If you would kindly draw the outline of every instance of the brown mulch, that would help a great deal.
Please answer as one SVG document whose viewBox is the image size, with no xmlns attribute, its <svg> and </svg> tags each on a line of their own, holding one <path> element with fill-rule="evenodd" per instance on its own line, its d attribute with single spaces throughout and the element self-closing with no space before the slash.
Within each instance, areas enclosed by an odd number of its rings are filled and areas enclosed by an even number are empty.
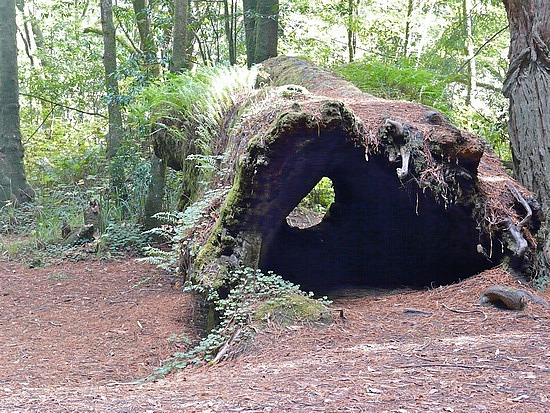
<svg viewBox="0 0 550 413">
<path fill-rule="evenodd" d="M 172 288 L 169 281 L 157 269 L 131 260 L 99 262 L 70 263 L 38 270 L 27 269 L 19 264 L 0 262 L 0 350 L 0 411 L 9 412 L 354 412 L 545 412 L 550 403 L 550 311 L 536 303 L 529 303 L 525 310 L 517 312 L 475 305 L 483 289 L 496 284 L 528 288 L 504 271 L 495 269 L 453 285 L 422 291 L 357 290 L 340 292 L 332 307 L 344 311 L 334 311 L 334 323 L 290 326 L 269 325 L 257 332 L 255 341 L 236 356 L 217 365 L 192 368 L 156 381 L 142 384 L 124 384 L 149 374 L 172 352 L 182 350 L 166 339 L 172 334 L 183 332 L 194 338 L 193 312 L 197 311 L 191 297 Z M 550 292 L 540 295 L 550 301 Z M 153 274 L 153 280 L 141 283 Z"/>
<path fill-rule="evenodd" d="M 196 332 L 193 326 L 194 303 L 190 296 L 173 289 L 169 279 L 155 268 L 132 259 L 126 259 L 119 261 L 102 261 L 68 262 L 39 269 L 30 269 L 16 263 L 0 262 L 0 320 L 1 354 L 0 387 L 13 389 L 31 387 L 55 386 L 104 385 L 114 381 L 128 381 L 146 376 L 163 363 L 182 343 L 167 340 L 173 334 L 186 334 L 192 339 L 196 339 Z"/>
</svg>

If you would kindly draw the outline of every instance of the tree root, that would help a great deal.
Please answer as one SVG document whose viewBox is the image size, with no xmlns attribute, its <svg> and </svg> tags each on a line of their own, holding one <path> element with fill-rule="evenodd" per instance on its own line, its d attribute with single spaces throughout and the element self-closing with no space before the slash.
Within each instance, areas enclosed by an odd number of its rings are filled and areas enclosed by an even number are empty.
<svg viewBox="0 0 550 413">
<path fill-rule="evenodd" d="M 532 210 L 531 208 L 525 199 L 519 192 L 516 187 L 508 184 L 505 185 L 512 193 L 516 199 L 524 208 L 526 212 L 526 216 L 517 224 L 514 224 L 510 218 L 508 221 L 508 229 L 511 235 L 516 243 L 517 249 L 514 254 L 519 257 L 523 257 L 528 247 L 528 243 L 524 237 L 522 233 L 523 228 L 530 220 L 532 216 Z"/>
<path fill-rule="evenodd" d="M 407 177 L 409 173 L 409 166 L 411 151 L 406 146 L 405 138 L 409 135 L 402 124 L 394 120 L 387 119 L 384 125 L 389 138 L 390 143 L 392 143 L 393 147 L 389 155 L 390 162 L 395 162 L 399 154 L 402 161 L 402 166 L 396 169 L 397 175 L 399 179 L 403 179 Z"/>
</svg>

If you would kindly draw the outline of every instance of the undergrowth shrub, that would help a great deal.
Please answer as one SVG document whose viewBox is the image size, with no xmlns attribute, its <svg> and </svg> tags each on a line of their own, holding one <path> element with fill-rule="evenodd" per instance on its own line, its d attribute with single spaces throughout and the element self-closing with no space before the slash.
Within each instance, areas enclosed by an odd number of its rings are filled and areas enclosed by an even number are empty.
<svg viewBox="0 0 550 413">
<path fill-rule="evenodd" d="M 152 240 L 150 236 L 143 232 L 142 226 L 137 223 L 131 222 L 123 223 L 109 223 L 101 234 L 98 240 L 98 249 L 100 254 L 117 255 L 124 255 L 128 254 L 135 255 L 141 255 L 148 246 Z"/>
<path fill-rule="evenodd" d="M 400 67 L 373 60 L 353 62 L 334 68 L 335 72 L 347 80 L 352 82 L 362 90 L 366 92 L 385 99 L 404 100 L 416 101 L 439 109 L 445 112 L 449 112 L 449 107 L 445 99 L 447 81 L 443 76 L 427 70 L 423 70 L 412 67 Z"/>
<path fill-rule="evenodd" d="M 225 285 L 229 286 L 229 293 L 222 295 L 219 290 L 208 286 L 193 284 L 187 286 L 187 290 L 196 292 L 203 296 L 216 314 L 219 320 L 215 327 L 195 347 L 184 353 L 175 353 L 172 359 L 161 368 L 156 371 L 150 379 L 164 375 L 171 371 L 182 369 L 190 365 L 205 362 L 215 362 L 227 355 L 224 350 L 231 346 L 242 344 L 252 339 L 254 330 L 253 321 L 266 321 L 281 324 L 315 322 L 323 319 L 328 320 L 328 314 L 327 307 L 330 303 L 326 297 L 319 299 L 313 299 L 313 294 L 304 292 L 296 285 L 271 272 L 265 274 L 260 270 L 248 268 L 236 268 L 228 274 Z"/>
</svg>

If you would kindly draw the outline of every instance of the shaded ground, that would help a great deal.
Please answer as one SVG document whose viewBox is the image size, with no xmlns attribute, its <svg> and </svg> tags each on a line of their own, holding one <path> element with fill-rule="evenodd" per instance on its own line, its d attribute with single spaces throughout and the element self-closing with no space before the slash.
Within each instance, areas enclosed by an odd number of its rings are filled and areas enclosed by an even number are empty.
<svg viewBox="0 0 550 413">
<path fill-rule="evenodd" d="M 192 298 L 172 288 L 168 279 L 152 267 L 130 261 L 68 263 L 39 270 L 27 269 L 17 264 L 0 262 L 0 351 L 0 412 L 13 412 L 332 412 L 545 412 L 550 403 L 550 311 L 533 302 L 521 313 L 474 306 L 482 290 L 492 284 L 518 285 L 518 281 L 500 270 L 487 271 L 462 283 L 427 291 L 349 291 L 335 299 L 334 308 L 343 310 L 344 320 L 334 310 L 334 324 L 284 327 L 272 325 L 257 334 L 256 341 L 237 357 L 217 365 L 187 370 L 158 381 L 139 385 L 121 384 L 149 374 L 171 353 L 183 349 L 167 340 L 170 335 L 183 332 L 193 339 L 195 330 L 191 322 L 196 311 Z M 428 313 L 410 312 L 411 308 Z"/>
</svg>

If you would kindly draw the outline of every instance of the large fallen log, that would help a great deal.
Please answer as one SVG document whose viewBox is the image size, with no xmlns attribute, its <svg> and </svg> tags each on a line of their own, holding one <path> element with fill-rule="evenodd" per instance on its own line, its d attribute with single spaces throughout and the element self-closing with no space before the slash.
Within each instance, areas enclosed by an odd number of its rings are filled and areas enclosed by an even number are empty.
<svg viewBox="0 0 550 413">
<path fill-rule="evenodd" d="M 364 93 L 331 73 L 296 58 L 278 57 L 264 62 L 256 92 L 242 97 L 226 115 L 211 152 L 224 172 L 213 177 L 199 197 L 205 211 L 202 225 L 190 231 L 182 242 L 181 269 L 185 276 L 210 285 L 223 285 L 224 276 L 231 267 L 246 266 L 272 271 L 313 291 L 324 292 L 340 285 L 401 285 L 420 286 L 453 282 L 507 261 L 518 270 L 528 272 L 536 245 L 533 235 L 540 225 L 539 206 L 534 196 L 510 177 L 482 140 L 453 126 L 442 113 L 420 104 L 379 99 Z M 319 225 L 304 229 L 288 226 L 287 217 L 323 176 L 330 178 L 334 186 L 335 200 Z M 157 154 L 166 158 L 173 167 L 184 169 L 194 147 L 192 141 L 182 142 L 164 132 L 154 137 Z"/>
</svg>

